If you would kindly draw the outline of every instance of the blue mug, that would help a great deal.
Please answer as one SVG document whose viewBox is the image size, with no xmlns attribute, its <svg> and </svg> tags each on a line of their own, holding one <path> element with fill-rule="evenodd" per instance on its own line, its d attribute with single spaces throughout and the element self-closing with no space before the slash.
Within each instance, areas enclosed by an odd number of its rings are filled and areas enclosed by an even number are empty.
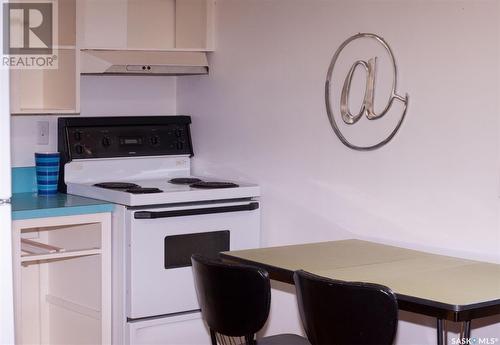
<svg viewBox="0 0 500 345">
<path fill-rule="evenodd" d="M 58 190 L 59 165 L 60 159 L 60 153 L 35 153 L 36 174 L 37 178 L 38 194 L 41 195 L 53 195 L 57 194 Z"/>
</svg>

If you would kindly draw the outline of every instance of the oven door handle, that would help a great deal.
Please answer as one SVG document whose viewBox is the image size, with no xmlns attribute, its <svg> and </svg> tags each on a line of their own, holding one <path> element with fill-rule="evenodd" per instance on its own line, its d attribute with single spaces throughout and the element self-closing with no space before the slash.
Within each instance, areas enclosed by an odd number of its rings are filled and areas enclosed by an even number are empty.
<svg viewBox="0 0 500 345">
<path fill-rule="evenodd" d="M 168 211 L 161 211 L 157 212 L 149 211 L 138 211 L 134 213 L 134 219 L 155 219 L 162 218 L 181 217 L 186 216 L 201 215 L 222 213 L 235 212 L 246 211 L 250 211 L 255 210 L 259 208 L 259 202 L 252 202 L 244 205 L 226 206 L 205 208 L 191 209 Z"/>
</svg>

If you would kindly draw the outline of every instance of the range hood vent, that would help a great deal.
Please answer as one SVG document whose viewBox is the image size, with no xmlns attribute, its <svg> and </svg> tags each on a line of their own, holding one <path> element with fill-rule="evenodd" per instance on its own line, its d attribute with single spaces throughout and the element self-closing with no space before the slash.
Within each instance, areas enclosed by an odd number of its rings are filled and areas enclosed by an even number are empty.
<svg viewBox="0 0 500 345">
<path fill-rule="evenodd" d="M 81 50 L 81 74 L 100 75 L 118 74 L 133 75 L 207 75 L 209 70 L 206 53 L 202 52 L 170 51 L 123 50 Z"/>
</svg>

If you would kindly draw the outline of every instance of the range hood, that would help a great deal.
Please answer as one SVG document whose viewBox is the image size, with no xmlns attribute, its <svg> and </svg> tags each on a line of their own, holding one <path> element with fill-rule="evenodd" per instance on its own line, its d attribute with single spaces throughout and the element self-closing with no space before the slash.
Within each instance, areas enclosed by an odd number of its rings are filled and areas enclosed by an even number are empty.
<svg viewBox="0 0 500 345">
<path fill-rule="evenodd" d="M 81 51 L 81 74 L 102 75 L 116 74 L 137 75 L 204 75 L 208 74 L 208 63 L 206 53 L 202 52 L 172 51 L 123 50 L 89 50 L 85 49 Z"/>
</svg>

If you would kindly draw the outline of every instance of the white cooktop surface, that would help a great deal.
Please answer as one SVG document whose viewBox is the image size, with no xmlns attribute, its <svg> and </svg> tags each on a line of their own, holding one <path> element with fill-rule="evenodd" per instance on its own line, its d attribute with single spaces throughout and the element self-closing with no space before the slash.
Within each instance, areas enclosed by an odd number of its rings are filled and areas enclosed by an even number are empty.
<svg viewBox="0 0 500 345">
<path fill-rule="evenodd" d="M 225 179 L 219 179 L 212 177 L 193 177 L 209 182 L 233 182 L 240 186 L 234 188 L 204 189 L 192 188 L 188 185 L 178 185 L 167 182 L 173 178 L 190 178 L 190 168 L 191 162 L 189 156 L 158 157 L 142 157 L 111 159 L 91 159 L 80 161 L 73 161 L 65 165 L 65 182 L 67 186 L 67 193 L 106 201 L 127 206 L 161 205 L 165 204 L 221 200 L 258 197 L 261 193 L 258 185 L 244 183 L 240 181 L 229 181 Z M 119 190 L 106 189 L 93 185 L 104 182 L 121 182 L 134 183 L 142 187 L 151 188 L 159 188 L 162 193 L 140 194 L 134 194 Z"/>
<path fill-rule="evenodd" d="M 67 182 L 67 193 L 103 200 L 128 206 L 160 205 L 162 204 L 192 202 L 257 197 L 260 195 L 260 188 L 258 185 L 220 179 L 201 177 L 193 177 L 209 182 L 232 182 L 238 184 L 238 187 L 230 188 L 205 189 L 193 188 L 188 185 L 183 185 L 173 184 L 168 182 L 170 178 L 160 179 L 139 180 L 125 181 L 121 180 L 120 182 L 127 182 L 136 184 L 142 187 L 151 188 L 158 188 L 163 191 L 161 193 L 139 194 L 134 194 L 119 190 L 108 189 L 94 186 L 95 183 L 104 182 L 118 182 L 112 180 L 100 181 L 89 183 L 81 183 Z"/>
</svg>

